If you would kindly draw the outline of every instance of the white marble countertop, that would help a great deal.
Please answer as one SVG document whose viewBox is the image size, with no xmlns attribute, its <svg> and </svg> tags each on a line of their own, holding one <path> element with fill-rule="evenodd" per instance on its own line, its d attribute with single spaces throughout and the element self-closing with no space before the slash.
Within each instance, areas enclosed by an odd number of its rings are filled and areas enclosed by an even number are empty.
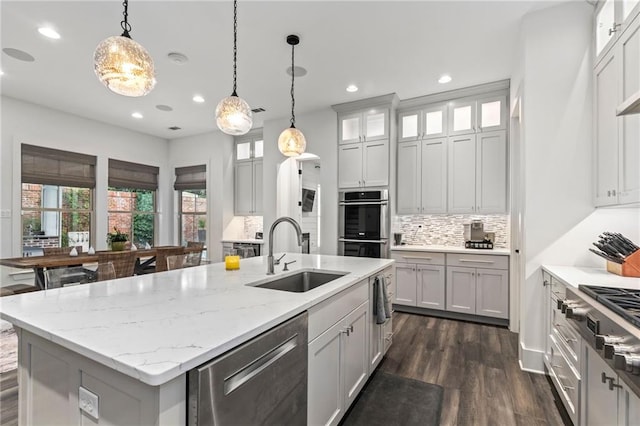
<svg viewBox="0 0 640 426">
<path fill-rule="evenodd" d="M 57 289 L 3 297 L 0 308 L 0 317 L 26 330 L 150 385 L 160 385 L 252 338 L 392 264 L 393 260 L 354 257 L 311 255 L 287 253 L 286 261 L 297 260 L 289 266 L 292 274 L 302 269 L 316 269 L 348 272 L 346 276 L 304 293 L 296 293 L 252 287 L 248 283 L 258 284 L 275 278 L 266 274 L 266 256 L 242 259 L 238 271 L 226 271 L 221 263 Z M 282 266 L 276 266 L 276 276 L 283 276 Z"/>
<path fill-rule="evenodd" d="M 542 269 L 546 271 L 556 278 L 568 285 L 577 288 L 579 284 L 588 285 L 593 285 L 610 287 L 636 289 L 640 289 L 640 278 L 624 277 L 611 273 L 602 268 L 593 268 L 569 266 L 542 265 Z"/>
<path fill-rule="evenodd" d="M 436 245 L 392 245 L 390 249 L 392 251 L 417 251 L 432 252 L 449 253 L 472 254 L 501 255 L 510 255 L 510 249 L 505 248 L 483 249 L 471 249 L 463 247 L 446 246 Z"/>
<path fill-rule="evenodd" d="M 241 243 L 260 244 L 264 244 L 264 240 L 262 239 L 242 239 L 238 238 L 240 239 L 222 239 L 221 242 L 224 243 L 228 242 L 233 243 Z"/>
</svg>

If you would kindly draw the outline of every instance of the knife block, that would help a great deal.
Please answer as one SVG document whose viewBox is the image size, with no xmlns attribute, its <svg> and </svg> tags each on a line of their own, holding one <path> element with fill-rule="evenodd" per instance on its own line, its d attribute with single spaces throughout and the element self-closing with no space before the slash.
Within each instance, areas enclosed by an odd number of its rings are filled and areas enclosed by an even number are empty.
<svg viewBox="0 0 640 426">
<path fill-rule="evenodd" d="M 622 264 L 618 264 L 613 262 L 607 261 L 607 271 L 621 276 L 628 277 L 635 277 L 640 278 L 640 250 L 638 250 L 626 257 L 624 262 Z"/>
</svg>

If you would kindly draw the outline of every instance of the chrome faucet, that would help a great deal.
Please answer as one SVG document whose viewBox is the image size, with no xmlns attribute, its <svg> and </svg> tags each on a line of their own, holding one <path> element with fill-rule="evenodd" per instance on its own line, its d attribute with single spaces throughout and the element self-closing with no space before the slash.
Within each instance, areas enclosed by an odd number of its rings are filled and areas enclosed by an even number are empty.
<svg viewBox="0 0 640 426">
<path fill-rule="evenodd" d="M 276 227 L 279 223 L 284 222 L 289 222 L 295 229 L 297 233 L 298 243 L 299 246 L 302 246 L 303 242 L 302 230 L 299 224 L 295 220 L 290 217 L 283 216 L 275 220 L 270 228 L 268 237 L 269 243 L 269 252 L 267 260 L 268 266 L 267 275 L 273 275 L 274 273 L 273 241 L 273 234 Z"/>
</svg>

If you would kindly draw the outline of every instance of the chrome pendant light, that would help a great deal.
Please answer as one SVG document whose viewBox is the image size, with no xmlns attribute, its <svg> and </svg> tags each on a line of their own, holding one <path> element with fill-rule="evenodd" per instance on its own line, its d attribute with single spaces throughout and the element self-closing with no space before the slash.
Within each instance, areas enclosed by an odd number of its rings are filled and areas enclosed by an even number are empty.
<svg viewBox="0 0 640 426">
<path fill-rule="evenodd" d="M 234 31 L 233 64 L 233 90 L 231 95 L 221 100 L 216 108 L 216 122 L 219 129 L 226 134 L 237 136 L 246 134 L 251 129 L 252 123 L 252 112 L 247 102 L 238 96 L 236 91 L 237 85 L 237 0 L 234 0 L 234 23 L 233 27 Z"/>
<path fill-rule="evenodd" d="M 124 0 L 124 20 L 120 22 L 123 30 L 122 35 L 109 37 L 101 42 L 97 47 L 94 53 L 94 70 L 98 78 L 107 88 L 115 93 L 126 96 L 137 97 L 146 95 L 153 89 L 156 83 L 153 60 L 145 48 L 130 38 L 131 26 L 128 22 L 128 0 Z"/>
<path fill-rule="evenodd" d="M 292 57 L 291 74 L 292 78 L 291 83 L 291 126 L 283 131 L 280 135 L 278 141 L 278 148 L 283 155 L 292 157 L 300 155 L 305 152 L 306 146 L 306 140 L 302 132 L 295 127 L 295 115 L 294 110 L 295 106 L 294 89 L 295 68 L 294 63 L 294 49 L 295 45 L 299 44 L 300 38 L 296 35 L 288 35 L 286 41 L 292 48 Z"/>
</svg>

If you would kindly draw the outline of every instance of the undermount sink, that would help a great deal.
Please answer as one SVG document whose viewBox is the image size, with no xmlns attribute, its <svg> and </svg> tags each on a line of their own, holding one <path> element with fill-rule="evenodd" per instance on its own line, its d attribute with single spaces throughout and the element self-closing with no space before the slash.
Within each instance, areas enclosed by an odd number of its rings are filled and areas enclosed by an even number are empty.
<svg viewBox="0 0 640 426">
<path fill-rule="evenodd" d="M 330 272 L 308 271 L 303 271 L 295 274 L 276 279 L 256 286 L 257 287 L 292 292 L 305 292 L 313 289 L 337 279 L 347 274 L 343 272 Z"/>
</svg>

